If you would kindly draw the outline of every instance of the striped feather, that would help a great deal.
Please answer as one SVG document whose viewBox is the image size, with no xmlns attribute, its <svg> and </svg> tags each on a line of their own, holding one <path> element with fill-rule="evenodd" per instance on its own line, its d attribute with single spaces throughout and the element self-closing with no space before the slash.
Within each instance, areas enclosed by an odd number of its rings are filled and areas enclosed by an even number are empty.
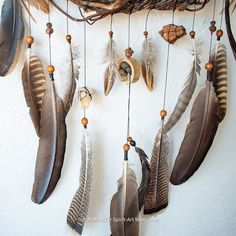
<svg viewBox="0 0 236 236">
<path fill-rule="evenodd" d="M 163 133 L 168 133 L 176 124 L 181 118 L 187 108 L 188 105 L 192 97 L 196 87 L 197 81 L 197 74 L 201 75 L 200 74 L 201 69 L 200 64 L 201 63 L 200 59 L 200 55 L 199 46 L 195 44 L 195 40 L 193 38 L 193 53 L 192 51 L 193 58 L 193 62 L 191 71 L 187 78 L 186 82 L 184 83 L 184 87 L 180 94 L 178 98 L 178 100 L 173 111 L 170 116 L 163 129 Z"/>
<path fill-rule="evenodd" d="M 226 113 L 227 105 L 227 55 L 226 48 L 223 44 L 217 43 L 216 48 L 211 55 L 211 61 L 213 62 L 214 66 L 214 74 L 215 72 L 214 81 L 214 85 L 217 97 L 219 102 L 221 114 L 220 120 L 221 122 L 224 118 Z"/>
<path fill-rule="evenodd" d="M 80 180 L 80 185 L 73 199 L 68 212 L 67 219 L 67 223 L 77 232 L 81 235 L 83 230 L 84 225 L 86 221 L 87 213 L 88 212 L 90 195 L 92 183 L 93 168 L 92 167 L 92 149 L 88 139 L 87 132 L 86 128 L 84 131 L 83 139 L 81 145 L 81 155 L 82 163 L 81 161 Z"/>
<path fill-rule="evenodd" d="M 39 136 L 41 111 L 43 98 L 46 90 L 46 77 L 44 73 L 43 66 L 41 61 L 38 57 L 30 55 L 30 49 L 26 49 L 28 50 L 28 55 L 27 60 L 24 65 L 24 67 L 22 71 L 22 81 L 24 92 L 25 97 L 27 105 L 30 109 L 29 112 L 33 123 L 37 134 L 38 134 Z"/>
<path fill-rule="evenodd" d="M 147 196 L 145 200 L 144 207 L 144 214 L 151 214 L 159 211 L 167 207 L 168 203 L 169 181 L 169 173 L 167 160 L 168 152 L 168 138 L 166 134 L 161 134 L 159 133 L 156 137 L 152 154 L 151 163 L 150 162 L 151 172 L 151 180 L 149 184 L 149 187 Z"/>
</svg>

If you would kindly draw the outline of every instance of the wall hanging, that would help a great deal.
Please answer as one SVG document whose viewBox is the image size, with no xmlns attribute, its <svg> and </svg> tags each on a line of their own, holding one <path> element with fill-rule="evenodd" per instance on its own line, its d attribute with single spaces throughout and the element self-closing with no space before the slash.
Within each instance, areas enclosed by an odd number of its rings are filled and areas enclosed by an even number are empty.
<svg viewBox="0 0 236 236">
<path fill-rule="evenodd" d="M 145 0 L 141 1 L 125 0 L 100 1 L 66 0 L 66 9 L 61 8 L 60 1 L 48 0 L 3 0 L 1 12 L 0 37 L 0 76 L 6 76 L 13 71 L 22 53 L 26 54 L 25 61 L 22 71 L 22 81 L 25 99 L 34 128 L 39 140 L 31 200 L 38 204 L 44 203 L 54 191 L 61 175 L 66 147 L 67 135 L 66 118 L 72 105 L 76 89 L 78 86 L 78 96 L 82 110 L 81 155 L 80 179 L 78 189 L 73 198 L 67 216 L 67 223 L 77 232 L 81 235 L 85 226 L 90 203 L 90 197 L 93 185 L 93 166 L 92 147 L 88 133 L 88 120 L 86 112 L 93 99 L 93 89 L 88 88 L 87 69 L 87 63 L 90 59 L 86 52 L 87 48 L 87 24 L 93 25 L 97 21 L 110 16 L 109 38 L 107 43 L 103 62 L 106 66 L 103 77 L 103 88 L 105 97 L 110 94 L 115 83 L 124 83 L 127 87 L 127 135 L 123 149 L 124 153 L 122 174 L 117 183 L 117 191 L 113 196 L 110 203 L 110 219 L 123 219 L 119 221 L 110 220 L 111 236 L 139 236 L 139 212 L 143 209 L 143 214 L 153 214 L 167 207 L 169 200 L 169 182 L 175 185 L 181 184 L 188 180 L 197 170 L 204 160 L 213 142 L 219 126 L 226 114 L 227 106 L 227 51 L 225 46 L 220 42 L 223 35 L 223 20 L 225 16 L 225 25 L 232 52 L 236 60 L 236 44 L 233 30 L 231 26 L 231 17 L 236 7 L 235 0 L 191 0 L 159 1 Z M 149 30 L 150 11 L 167 10 L 172 11 L 172 17 L 169 24 L 163 26 L 158 32 L 166 44 L 164 81 L 164 90 L 162 95 L 162 108 L 160 112 L 161 124 L 155 138 L 150 162 L 143 149 L 139 147 L 131 134 L 131 110 L 132 88 L 142 75 L 147 89 L 152 92 L 156 85 L 156 75 L 154 69 L 158 63 L 158 52 Z M 201 63 L 202 45 L 199 41 L 199 35 L 195 30 L 196 22 L 196 12 L 204 8 L 210 1 L 212 5 L 212 15 L 209 27 L 209 37 L 208 60 L 205 64 L 207 76 L 204 86 L 194 100 L 188 125 L 171 173 L 168 166 L 170 145 L 169 140 L 170 132 L 180 120 L 190 103 L 196 89 L 198 77 L 201 73 Z M 170 54 L 173 44 L 177 44 L 182 37 L 189 37 L 192 41 L 191 58 L 192 62 L 186 79 L 173 110 L 167 112 L 168 97 L 169 69 L 174 64 Z M 54 81 L 58 79 L 55 75 L 54 59 L 52 52 L 55 48 L 51 39 L 54 32 L 51 14 L 52 9 L 57 9 L 65 16 L 67 53 L 64 59 L 61 77 L 64 82 L 62 92 L 57 91 Z M 34 38 L 32 34 L 35 18 L 31 11 L 32 6 L 44 12 L 48 20 L 46 27 L 47 40 L 44 44 L 48 51 L 48 59 L 47 74 L 44 69 L 45 64 L 34 52 Z M 132 36 L 130 32 L 132 25 L 132 13 L 146 9 L 146 16 L 144 20 L 144 28 L 141 61 L 131 47 Z M 125 13 L 127 18 L 127 46 L 122 57 L 117 49 L 117 43 L 114 39 L 113 24 L 115 17 L 119 17 L 118 13 Z M 83 68 L 79 68 L 79 48 L 73 44 L 73 37 L 70 33 L 70 20 L 80 23 L 84 27 L 83 58 Z M 192 26 L 190 30 L 176 23 L 175 18 L 176 11 L 181 11 L 184 15 L 186 10 L 192 12 Z M 133 150 L 140 161 L 141 182 L 138 183 L 135 172 L 129 164 L 129 154 Z M 80 18 L 70 15 L 69 4 L 78 10 Z M 216 10 L 216 5 L 220 2 L 222 11 L 218 14 Z M 79 69 L 83 70 L 83 79 L 79 79 Z M 23 22 L 23 14 L 27 16 L 27 22 Z M 23 52 L 24 41 L 28 48 Z M 82 87 L 76 85 L 82 82 Z"/>
</svg>

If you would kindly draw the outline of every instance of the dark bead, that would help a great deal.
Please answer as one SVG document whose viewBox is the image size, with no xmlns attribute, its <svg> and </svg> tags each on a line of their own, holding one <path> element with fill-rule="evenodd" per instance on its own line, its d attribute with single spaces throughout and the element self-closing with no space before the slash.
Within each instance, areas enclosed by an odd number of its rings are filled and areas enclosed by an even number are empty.
<svg viewBox="0 0 236 236">
<path fill-rule="evenodd" d="M 211 21 L 210 24 L 214 26 L 216 23 L 216 21 Z"/>
<path fill-rule="evenodd" d="M 136 146 L 136 142 L 135 141 L 131 141 L 130 144 L 131 146 L 135 147 Z"/>
<path fill-rule="evenodd" d="M 50 35 L 54 32 L 53 28 L 47 28 L 46 31 L 46 33 Z"/>
<path fill-rule="evenodd" d="M 50 23 L 48 23 L 45 25 L 49 28 L 52 28 L 52 23 L 48 22 Z"/>
<path fill-rule="evenodd" d="M 212 24 L 209 28 L 210 32 L 213 33 L 216 31 L 216 27 L 213 25 Z"/>
</svg>

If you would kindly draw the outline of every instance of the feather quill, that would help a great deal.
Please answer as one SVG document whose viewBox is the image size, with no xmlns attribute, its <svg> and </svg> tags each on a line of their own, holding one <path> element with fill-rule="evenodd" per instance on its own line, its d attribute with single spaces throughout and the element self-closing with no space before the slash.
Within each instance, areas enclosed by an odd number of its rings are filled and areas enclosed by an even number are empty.
<svg viewBox="0 0 236 236">
<path fill-rule="evenodd" d="M 208 79 L 206 82 L 206 86 L 201 90 L 199 94 L 195 100 L 191 113 L 190 118 L 190 122 L 187 127 L 184 138 L 181 145 L 180 149 L 173 168 L 170 180 L 172 184 L 177 185 L 181 184 L 188 180 L 197 170 L 203 161 L 205 157 L 213 142 L 220 120 L 220 109 L 217 97 L 214 89 L 212 80 L 213 72 L 208 72 Z"/>
<path fill-rule="evenodd" d="M 131 168 L 127 167 L 127 161 L 124 161 L 124 166 L 123 175 L 118 181 L 118 188 L 117 192 L 113 196 L 111 201 L 110 210 L 110 220 L 111 218 L 110 224 L 112 236 L 139 236 L 139 223 L 137 219 L 139 214 L 138 197 L 138 188 L 134 171 Z"/>
<path fill-rule="evenodd" d="M 118 76 L 118 72 L 115 63 L 118 57 L 117 51 L 116 49 L 116 45 L 115 41 L 111 38 L 108 43 L 105 50 L 104 63 L 108 63 L 104 73 L 104 93 L 106 97 L 110 92 L 114 84 L 115 80 Z"/>
<path fill-rule="evenodd" d="M 230 11 L 230 0 L 226 0 L 225 3 L 225 20 L 226 28 L 228 36 L 229 41 L 233 54 L 235 58 L 236 61 L 236 43 L 232 30 L 231 26 Z"/>
<path fill-rule="evenodd" d="M 141 148 L 135 147 L 135 151 L 138 153 L 142 167 L 142 180 L 140 185 L 138 189 L 139 208 L 139 212 L 140 211 L 144 204 L 144 202 L 146 198 L 148 191 L 149 184 L 151 179 L 151 171 L 149 163 L 147 159 L 148 159 L 147 155 L 145 153 Z"/>
<path fill-rule="evenodd" d="M 27 105 L 30 108 L 29 112 L 37 134 L 39 137 L 40 130 L 40 126 L 41 112 L 43 97 L 45 93 L 46 87 L 46 77 L 44 73 L 43 66 L 41 61 L 38 57 L 34 56 L 31 56 L 30 53 L 31 49 L 29 47 L 27 50 L 28 55 L 22 71 L 22 82 L 24 90 L 24 93 Z"/>
<path fill-rule="evenodd" d="M 53 191 L 60 177 L 64 159 L 65 147 L 67 134 L 66 130 L 64 110 L 63 102 L 61 98 L 57 96 L 55 89 L 54 82 L 52 81 L 48 81 L 46 92 L 43 98 L 42 108 L 41 110 L 40 135 L 39 146 L 37 156 L 35 171 L 35 178 L 33 186 L 32 199 L 33 202 L 40 204 L 47 200 L 47 199 Z"/>
<path fill-rule="evenodd" d="M 197 83 L 197 74 L 201 75 L 200 74 L 201 69 L 200 65 L 201 61 L 200 60 L 200 56 L 199 45 L 195 45 L 195 39 L 192 39 L 193 43 L 193 48 L 192 52 L 193 58 L 193 62 L 191 71 L 187 78 L 186 82 L 184 83 L 184 87 L 180 94 L 178 98 L 178 100 L 173 111 L 167 121 L 163 129 L 163 133 L 168 133 L 176 124 L 179 121 L 186 110 L 192 97 L 196 87 Z"/>
<path fill-rule="evenodd" d="M 81 235 L 83 231 L 84 225 L 86 221 L 87 213 L 89 208 L 89 204 L 92 182 L 93 177 L 92 154 L 92 149 L 90 143 L 88 139 L 87 131 L 88 130 L 84 129 L 83 139 L 81 145 L 81 160 L 80 181 L 80 185 L 73 199 L 68 212 L 67 219 L 67 223 Z"/>
<path fill-rule="evenodd" d="M 151 180 L 149 184 L 149 187 L 147 196 L 145 200 L 144 207 L 144 214 L 151 214 L 159 211 L 167 207 L 168 203 L 169 181 L 169 172 L 167 159 L 168 155 L 168 136 L 162 132 L 160 131 L 157 136 L 156 136 L 152 153 L 152 156 L 150 164 L 151 170 Z"/>
<path fill-rule="evenodd" d="M 17 0 L 5 0 L 3 4 L 1 13 L 0 36 L 0 76 L 4 76 L 12 72 L 15 67 L 17 63 L 19 58 L 23 40 L 24 34 L 24 25 L 22 17 L 22 12 L 21 7 Z"/>
<path fill-rule="evenodd" d="M 214 66 L 214 80 L 213 82 L 218 100 L 219 102 L 221 114 L 220 123 L 224 118 L 226 113 L 227 105 L 227 56 L 226 47 L 222 44 L 218 42 L 217 42 L 216 46 L 211 55 L 210 59 Z"/>
<path fill-rule="evenodd" d="M 61 72 L 61 76 L 63 83 L 58 87 L 60 88 L 59 93 L 60 96 L 63 100 L 65 112 L 65 116 L 67 115 L 72 105 L 75 92 L 76 88 L 76 80 L 78 80 L 79 76 L 78 54 L 78 51 L 76 51 L 75 47 L 72 47 L 71 43 L 68 43 L 67 56 L 66 58 L 68 58 L 66 62 L 63 66 L 63 70 Z"/>
<path fill-rule="evenodd" d="M 143 43 L 142 48 L 142 55 L 141 53 L 142 61 L 141 66 L 142 70 L 142 74 L 146 85 L 150 92 L 151 91 L 153 90 L 154 82 L 154 73 L 153 75 L 154 69 L 154 64 L 156 63 L 157 59 L 157 51 L 151 39 L 147 38 L 146 38 Z"/>
</svg>

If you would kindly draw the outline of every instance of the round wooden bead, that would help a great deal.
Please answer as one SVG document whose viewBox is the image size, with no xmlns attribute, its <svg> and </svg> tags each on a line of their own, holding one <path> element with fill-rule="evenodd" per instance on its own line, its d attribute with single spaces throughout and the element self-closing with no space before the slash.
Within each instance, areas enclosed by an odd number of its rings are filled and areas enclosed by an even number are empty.
<svg viewBox="0 0 236 236">
<path fill-rule="evenodd" d="M 66 40 L 69 42 L 71 42 L 72 37 L 70 36 L 72 35 L 66 35 Z"/>
<path fill-rule="evenodd" d="M 144 31 L 144 33 L 143 33 L 146 38 L 148 35 L 148 31 Z"/>
<path fill-rule="evenodd" d="M 191 31 L 189 34 L 192 39 L 195 38 L 196 33 L 194 32 L 196 31 Z"/>
<path fill-rule="evenodd" d="M 160 112 L 160 116 L 163 118 L 167 115 L 167 111 L 165 110 L 161 110 Z"/>
<path fill-rule="evenodd" d="M 133 141 L 132 137 L 128 137 L 127 140 L 129 142 Z"/>
<path fill-rule="evenodd" d="M 206 63 L 205 67 L 207 71 L 212 71 L 213 67 L 214 67 L 212 63 L 211 62 L 207 62 L 209 63 Z"/>
<path fill-rule="evenodd" d="M 88 119 L 87 118 L 83 118 L 81 121 L 81 122 L 83 126 L 87 126 L 88 124 Z"/>
<path fill-rule="evenodd" d="M 129 47 L 129 48 L 125 50 L 125 56 L 128 58 L 130 58 L 132 55 L 134 51 L 133 52 L 132 48 Z"/>
<path fill-rule="evenodd" d="M 126 153 L 127 152 L 131 149 L 130 148 L 129 144 L 125 144 L 123 147 L 123 149 Z"/>
<path fill-rule="evenodd" d="M 34 38 L 32 36 L 28 36 L 27 39 L 27 43 L 30 45 L 32 45 L 34 41 Z"/>
<path fill-rule="evenodd" d="M 54 73 L 55 69 L 56 68 L 52 65 L 49 65 L 48 68 L 49 75 L 50 74 Z"/>
<path fill-rule="evenodd" d="M 219 40 L 223 35 L 223 30 L 219 29 L 218 31 L 217 29 L 216 35 Z"/>
<path fill-rule="evenodd" d="M 47 28 L 46 31 L 47 34 L 50 35 L 54 32 L 53 28 Z"/>
<path fill-rule="evenodd" d="M 109 35 L 112 39 L 113 35 L 113 31 L 109 31 Z"/>
</svg>

